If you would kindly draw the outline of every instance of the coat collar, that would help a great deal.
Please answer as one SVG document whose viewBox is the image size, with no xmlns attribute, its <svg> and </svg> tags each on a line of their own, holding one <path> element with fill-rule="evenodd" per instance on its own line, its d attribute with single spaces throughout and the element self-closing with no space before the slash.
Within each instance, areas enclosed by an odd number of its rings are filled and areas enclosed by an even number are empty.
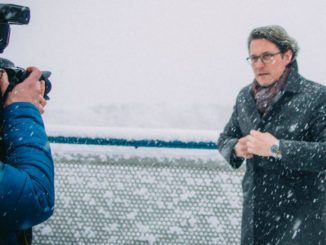
<svg viewBox="0 0 326 245">
<path fill-rule="evenodd" d="M 285 91 L 283 92 L 289 92 L 296 93 L 300 92 L 300 88 L 303 81 L 302 77 L 299 75 L 298 70 L 298 65 L 296 60 L 294 60 L 291 64 L 291 70 L 288 78 L 283 90 Z"/>
</svg>

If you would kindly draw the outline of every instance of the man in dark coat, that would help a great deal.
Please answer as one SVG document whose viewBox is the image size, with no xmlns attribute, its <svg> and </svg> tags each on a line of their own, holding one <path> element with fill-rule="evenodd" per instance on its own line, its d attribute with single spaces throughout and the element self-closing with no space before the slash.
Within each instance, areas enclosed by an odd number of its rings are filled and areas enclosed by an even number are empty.
<svg viewBox="0 0 326 245">
<path fill-rule="evenodd" d="M 326 244 L 326 227 L 325 222 L 326 192 L 326 87 L 306 79 L 299 75 L 296 59 L 298 50 L 297 42 L 280 26 L 265 26 L 254 29 L 250 34 L 248 40 L 249 57 L 247 58 L 252 67 L 255 77 L 254 82 L 243 88 L 238 95 L 232 116 L 218 139 L 218 148 L 221 154 L 232 167 L 239 168 L 242 163 L 246 161 L 246 172 L 242 183 L 243 193 L 243 209 L 241 239 L 241 244 L 305 244 Z"/>
</svg>

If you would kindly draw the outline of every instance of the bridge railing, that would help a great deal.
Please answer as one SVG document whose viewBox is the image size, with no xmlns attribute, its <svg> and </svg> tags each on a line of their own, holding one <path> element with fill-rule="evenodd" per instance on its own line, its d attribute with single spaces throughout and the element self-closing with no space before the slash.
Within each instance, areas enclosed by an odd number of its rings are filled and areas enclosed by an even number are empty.
<svg viewBox="0 0 326 245">
<path fill-rule="evenodd" d="M 47 129 L 55 163 L 56 205 L 54 215 L 47 221 L 34 228 L 34 244 L 173 244 L 239 244 L 240 234 L 241 199 L 241 181 L 244 169 L 233 170 L 228 166 L 219 154 L 216 147 L 218 132 L 206 131 L 192 131 L 164 129 L 155 130 L 91 128 L 52 126 Z"/>
</svg>

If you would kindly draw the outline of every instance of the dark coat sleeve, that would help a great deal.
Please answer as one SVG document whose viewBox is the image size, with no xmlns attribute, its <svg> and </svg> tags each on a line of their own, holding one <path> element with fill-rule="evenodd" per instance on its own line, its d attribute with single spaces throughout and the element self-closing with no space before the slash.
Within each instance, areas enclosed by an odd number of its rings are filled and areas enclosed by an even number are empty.
<svg viewBox="0 0 326 245">
<path fill-rule="evenodd" d="M 51 152 L 40 113 L 36 107 L 30 103 L 19 102 L 10 105 L 5 108 L 3 114 L 3 121 L 5 162 L 0 164 L 0 225 L 1 231 L 12 231 L 25 229 L 42 222 L 52 215 L 54 206 L 54 167 Z"/>
<path fill-rule="evenodd" d="M 312 116 L 309 125 L 309 129 L 311 141 L 280 140 L 280 149 L 282 153 L 282 158 L 280 161 L 287 167 L 294 170 L 299 170 L 315 172 L 326 171 L 326 93 L 321 93 L 321 95 L 313 99 L 318 102 L 316 108 L 311 108 L 311 112 Z"/>
<path fill-rule="evenodd" d="M 223 131 L 220 135 L 217 144 L 218 149 L 221 154 L 228 163 L 234 168 L 239 168 L 244 160 L 244 158 L 240 158 L 235 155 L 234 151 L 234 147 L 237 143 L 239 138 L 243 137 L 242 136 L 238 121 L 237 107 L 235 104 L 233 111 L 233 112 L 229 121 L 226 125 Z"/>
</svg>

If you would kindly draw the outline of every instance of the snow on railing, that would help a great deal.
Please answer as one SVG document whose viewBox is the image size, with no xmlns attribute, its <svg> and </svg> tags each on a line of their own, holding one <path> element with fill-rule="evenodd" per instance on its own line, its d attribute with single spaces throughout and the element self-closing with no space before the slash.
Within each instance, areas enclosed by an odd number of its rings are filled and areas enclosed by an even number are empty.
<svg viewBox="0 0 326 245">
<path fill-rule="evenodd" d="M 171 129 L 152 129 L 130 128 L 117 128 L 95 127 L 67 126 L 57 125 L 47 125 L 47 132 L 50 143 L 84 144 L 93 145 L 131 146 L 136 148 L 141 147 L 155 147 L 178 148 L 201 149 L 217 149 L 216 143 L 219 133 L 218 131 L 208 130 L 193 130 Z"/>
</svg>

